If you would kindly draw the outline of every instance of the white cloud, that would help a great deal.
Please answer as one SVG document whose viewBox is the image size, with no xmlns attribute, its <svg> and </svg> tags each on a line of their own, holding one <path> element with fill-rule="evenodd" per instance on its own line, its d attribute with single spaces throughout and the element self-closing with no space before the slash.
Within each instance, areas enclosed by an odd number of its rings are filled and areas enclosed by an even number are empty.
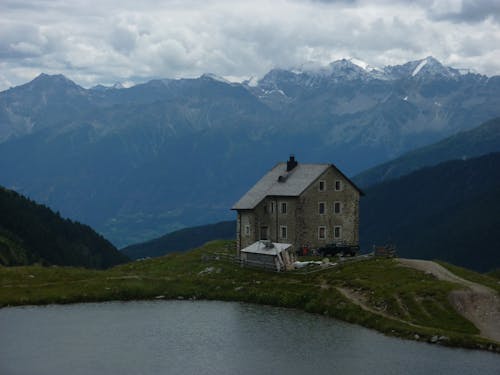
<svg viewBox="0 0 500 375">
<path fill-rule="evenodd" d="M 152 78 L 194 77 L 209 72 L 228 77 L 260 77 L 272 68 L 298 66 L 307 61 L 327 62 L 344 57 L 355 56 L 373 65 L 397 64 L 431 55 L 446 63 L 459 67 L 470 67 L 489 75 L 500 74 L 500 27 L 498 21 L 498 8 L 495 1 L 430 0 L 414 1 L 313 1 L 303 0 L 205 1 L 195 0 L 158 2 L 150 0 L 140 2 L 129 0 L 72 1 L 54 0 L 3 0 L 0 4 L 0 68 L 0 89 L 25 82 L 41 72 L 63 74 L 85 86 L 101 83 L 110 84 L 119 81 L 142 81 Z"/>
</svg>

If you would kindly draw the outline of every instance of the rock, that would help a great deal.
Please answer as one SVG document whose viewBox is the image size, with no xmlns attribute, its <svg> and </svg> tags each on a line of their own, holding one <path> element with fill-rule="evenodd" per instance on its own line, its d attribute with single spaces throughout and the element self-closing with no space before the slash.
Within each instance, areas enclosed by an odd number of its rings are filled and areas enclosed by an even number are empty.
<svg viewBox="0 0 500 375">
<path fill-rule="evenodd" d="M 243 287 L 241 286 L 237 286 L 239 287 L 235 287 L 234 290 L 235 291 L 239 291 L 243 289 Z"/>
<path fill-rule="evenodd" d="M 430 340 L 431 343 L 437 343 L 438 341 L 438 336 L 436 335 L 434 335 Z"/>
<path fill-rule="evenodd" d="M 438 339 L 438 341 L 448 341 L 449 339 L 449 337 L 445 336 L 439 336 Z"/>
<path fill-rule="evenodd" d="M 154 297 L 156 299 L 163 299 L 166 297 L 163 295 L 159 295 Z"/>
<path fill-rule="evenodd" d="M 421 337 L 417 334 L 414 334 L 414 338 L 415 340 L 419 340 L 420 338 Z"/>
<path fill-rule="evenodd" d="M 184 300 L 184 297 L 183 296 L 179 296 L 178 295 L 177 300 Z"/>
<path fill-rule="evenodd" d="M 198 275 L 203 275 L 208 273 L 212 273 L 215 269 L 214 267 L 208 267 L 198 273 Z"/>
</svg>

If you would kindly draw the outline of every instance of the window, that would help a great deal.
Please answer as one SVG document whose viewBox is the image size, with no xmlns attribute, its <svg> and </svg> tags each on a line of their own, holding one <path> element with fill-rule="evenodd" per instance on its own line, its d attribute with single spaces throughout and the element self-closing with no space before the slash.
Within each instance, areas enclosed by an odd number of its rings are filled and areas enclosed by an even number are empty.
<svg viewBox="0 0 500 375">
<path fill-rule="evenodd" d="M 287 204 L 286 202 L 282 202 L 281 205 L 281 212 L 282 214 L 286 214 L 287 212 Z"/>
<path fill-rule="evenodd" d="M 319 227 L 318 228 L 318 239 L 322 240 L 326 239 L 326 227 L 322 226 L 321 226 Z"/>
<path fill-rule="evenodd" d="M 249 236 L 250 234 L 250 225 L 245 225 L 244 230 L 245 236 Z"/>
<path fill-rule="evenodd" d="M 340 226 L 334 226 L 334 239 L 341 239 L 342 237 L 342 227 Z"/>
<path fill-rule="evenodd" d="M 320 179 L 319 184 L 318 190 L 321 192 L 325 191 L 326 189 L 326 182 L 325 180 L 321 180 Z"/>
<path fill-rule="evenodd" d="M 342 181 L 340 180 L 335 180 L 335 191 L 341 191 L 342 189 Z"/>
<path fill-rule="evenodd" d="M 270 212 L 273 213 L 274 213 L 275 209 L 275 203 L 273 200 L 270 205 Z"/>
<path fill-rule="evenodd" d="M 340 214 L 342 211 L 342 206 L 341 202 L 337 201 L 335 202 L 334 203 L 334 210 L 333 210 L 335 214 Z"/>
<path fill-rule="evenodd" d="M 325 202 L 319 202 L 318 207 L 319 214 L 321 215 L 325 214 Z"/>
<path fill-rule="evenodd" d="M 260 239 L 263 240 L 268 240 L 268 227 L 266 226 L 262 226 L 260 229 Z"/>
<path fill-rule="evenodd" d="M 285 239 L 287 239 L 287 226 L 281 226 L 280 229 L 280 238 Z"/>
</svg>

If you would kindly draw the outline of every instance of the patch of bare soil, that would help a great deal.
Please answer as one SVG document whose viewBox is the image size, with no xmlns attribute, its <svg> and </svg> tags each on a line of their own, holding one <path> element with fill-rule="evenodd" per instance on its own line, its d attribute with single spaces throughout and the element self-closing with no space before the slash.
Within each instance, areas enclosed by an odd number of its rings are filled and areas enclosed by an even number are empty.
<svg viewBox="0 0 500 375">
<path fill-rule="evenodd" d="M 454 308 L 463 316 L 474 324 L 479 329 L 482 336 L 486 338 L 500 342 L 500 295 L 495 291 L 483 285 L 472 282 L 459 277 L 440 265 L 431 261 L 411 259 L 398 259 L 402 265 L 414 268 L 433 275 L 438 279 L 453 282 L 462 285 L 463 289 L 453 291 L 450 295 L 450 300 Z"/>
</svg>

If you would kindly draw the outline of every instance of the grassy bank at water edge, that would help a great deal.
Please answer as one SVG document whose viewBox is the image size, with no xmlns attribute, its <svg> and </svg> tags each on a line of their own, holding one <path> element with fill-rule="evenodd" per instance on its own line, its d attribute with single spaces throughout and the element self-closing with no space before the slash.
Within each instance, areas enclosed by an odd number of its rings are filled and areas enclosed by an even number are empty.
<svg viewBox="0 0 500 375">
<path fill-rule="evenodd" d="M 215 241 L 187 253 L 175 253 L 163 257 L 132 262 L 103 271 L 64 267 L 0 267 L 0 307 L 33 304 L 92 302 L 116 300 L 169 299 L 205 299 L 246 302 L 301 309 L 308 312 L 325 315 L 365 326 L 393 336 L 454 346 L 500 350 L 500 345 L 479 337 L 477 328 L 454 310 L 448 299 L 449 292 L 460 287 L 456 284 L 438 280 L 431 275 L 400 265 L 397 260 L 375 258 L 344 264 L 312 273 L 297 272 L 277 273 L 242 267 L 226 258 L 234 253 L 234 241 Z M 345 292 L 357 298 L 360 303 L 356 304 Z"/>
</svg>

